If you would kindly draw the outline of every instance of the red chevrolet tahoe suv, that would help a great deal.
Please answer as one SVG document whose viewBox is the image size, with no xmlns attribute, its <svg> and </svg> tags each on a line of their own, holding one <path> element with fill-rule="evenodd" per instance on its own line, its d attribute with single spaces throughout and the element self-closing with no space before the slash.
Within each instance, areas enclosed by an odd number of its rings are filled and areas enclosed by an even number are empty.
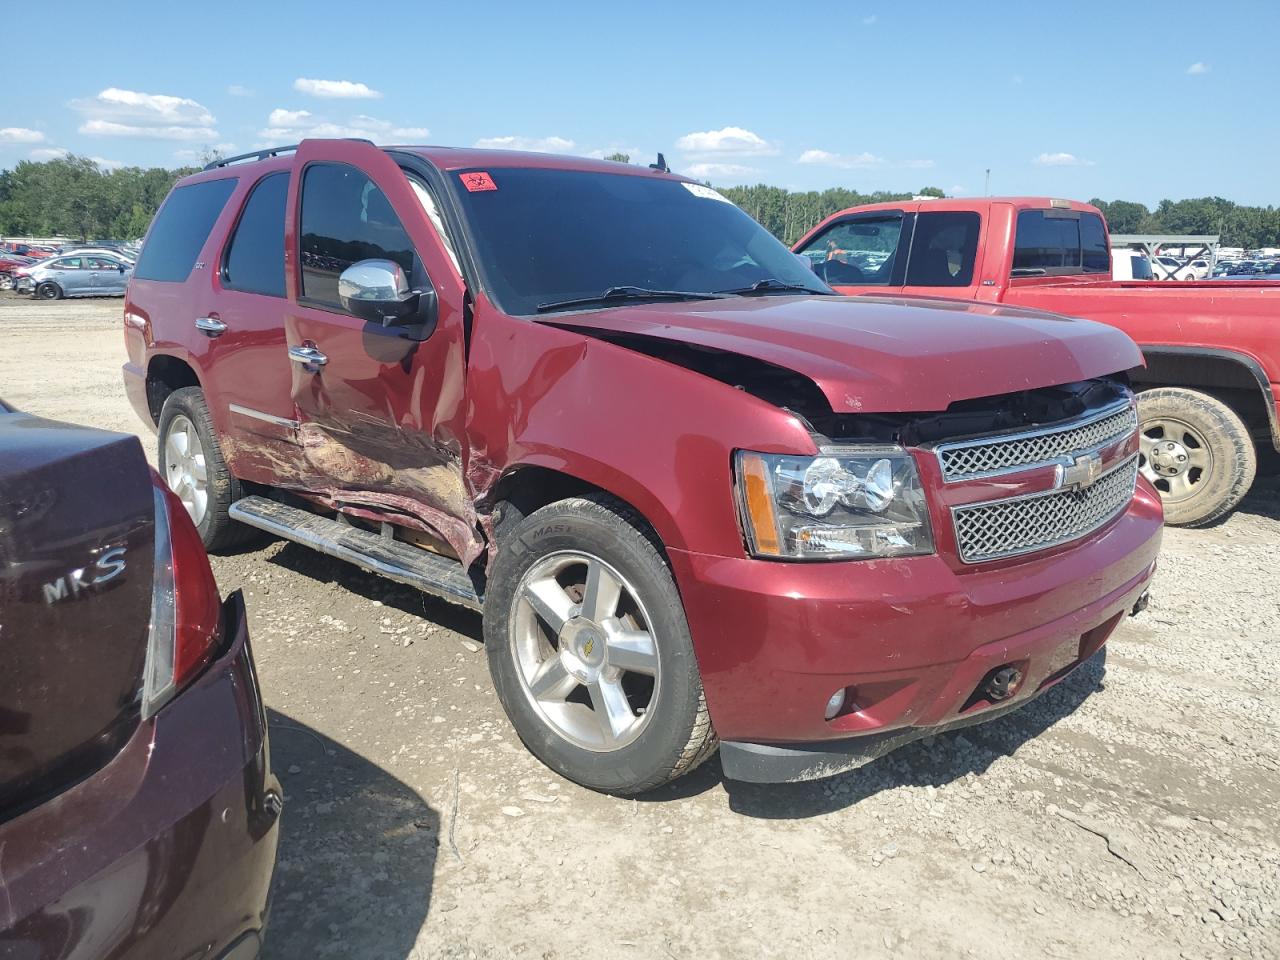
<svg viewBox="0 0 1280 960">
<path fill-rule="evenodd" d="M 161 470 L 213 548 L 258 527 L 482 612 L 490 672 L 507 715 L 533 754 L 567 777 L 598 790 L 636 794 L 686 773 L 720 746 L 726 777 L 762 781 L 802 779 L 853 768 L 923 734 L 992 718 L 1035 697 L 1096 651 L 1124 614 L 1141 605 L 1153 573 L 1163 523 L 1159 496 L 1139 474 L 1136 407 L 1124 373 L 1142 362 L 1131 339 L 1104 325 L 996 305 L 840 297 L 750 217 L 709 188 L 653 167 L 545 155 L 318 140 L 219 163 L 178 183 L 153 222 L 125 301 L 126 387 L 139 414 L 158 428 Z"/>
</svg>

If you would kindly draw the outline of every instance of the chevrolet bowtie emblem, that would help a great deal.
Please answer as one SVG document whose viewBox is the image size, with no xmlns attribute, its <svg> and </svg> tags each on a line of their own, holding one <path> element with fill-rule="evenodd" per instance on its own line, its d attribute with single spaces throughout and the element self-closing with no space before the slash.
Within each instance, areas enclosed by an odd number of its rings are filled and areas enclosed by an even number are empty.
<svg viewBox="0 0 1280 960">
<path fill-rule="evenodd" d="M 1090 487 L 1098 478 L 1102 471 L 1102 458 L 1095 454 L 1076 456 L 1070 463 L 1059 463 L 1056 468 L 1055 484 L 1056 488 L 1068 488 L 1078 490 Z"/>
</svg>

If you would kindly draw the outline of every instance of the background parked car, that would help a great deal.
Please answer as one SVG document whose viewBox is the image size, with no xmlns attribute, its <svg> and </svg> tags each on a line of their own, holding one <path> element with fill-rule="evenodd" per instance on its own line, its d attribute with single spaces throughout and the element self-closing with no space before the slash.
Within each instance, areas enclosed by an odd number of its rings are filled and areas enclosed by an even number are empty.
<svg viewBox="0 0 1280 960">
<path fill-rule="evenodd" d="M 104 253 L 98 255 L 61 256 L 20 269 L 17 273 L 16 289 L 22 292 L 32 292 L 38 299 L 59 299 L 63 297 L 92 296 L 123 296 L 133 272 L 133 263 Z"/>
<path fill-rule="evenodd" d="M 222 603 L 203 546 L 181 502 L 149 470 L 138 438 L 55 422 L 13 411 L 0 401 L 0 618 L 5 663 L 0 672 L 0 847 L 4 856 L 3 910 L 0 914 L 0 956 L 7 958 L 256 957 L 260 943 L 277 846 L 281 791 L 269 765 L 266 718 L 249 649 L 244 604 L 238 592 Z"/>
<path fill-rule="evenodd" d="M 14 287 L 14 271 L 20 268 L 25 268 L 36 262 L 31 258 L 7 252 L 0 252 L 0 290 L 8 290 Z"/>
<path fill-rule="evenodd" d="M 1154 279 L 1151 263 L 1146 254 L 1140 251 L 1128 248 L 1117 248 L 1112 250 L 1112 275 L 1114 280 L 1150 280 Z"/>
<path fill-rule="evenodd" d="M 1151 262 L 1154 278 L 1165 280 L 1192 280 L 1197 279 L 1195 271 L 1191 266 L 1180 261 L 1176 258 L 1168 255 L 1156 255 Z"/>
</svg>

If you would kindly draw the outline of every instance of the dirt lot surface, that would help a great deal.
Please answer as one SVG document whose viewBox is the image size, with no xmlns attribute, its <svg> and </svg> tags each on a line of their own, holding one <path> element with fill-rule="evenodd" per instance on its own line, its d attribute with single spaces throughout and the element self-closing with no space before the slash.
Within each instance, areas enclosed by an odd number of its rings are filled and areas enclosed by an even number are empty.
<svg viewBox="0 0 1280 960">
<path fill-rule="evenodd" d="M 1228 522 L 1207 531 L 1169 530 L 1151 609 L 1120 628 L 1106 650 L 1029 708 L 986 725 L 912 745 L 855 773 L 813 784 L 764 787 L 725 783 L 716 760 L 657 795 L 629 802 L 589 793 L 549 773 L 524 751 L 501 712 L 487 679 L 479 618 L 295 546 L 276 542 L 212 561 L 223 591 L 244 589 L 271 726 L 273 761 L 287 794 L 267 958 L 822 956 L 1273 957 L 1280 955 L 1280 609 L 1280 466 L 1269 456 L 1254 493 Z M 155 441 L 124 400 L 119 301 L 35 302 L 0 293 L 0 397 L 37 414 L 139 433 L 150 452 Z"/>
</svg>

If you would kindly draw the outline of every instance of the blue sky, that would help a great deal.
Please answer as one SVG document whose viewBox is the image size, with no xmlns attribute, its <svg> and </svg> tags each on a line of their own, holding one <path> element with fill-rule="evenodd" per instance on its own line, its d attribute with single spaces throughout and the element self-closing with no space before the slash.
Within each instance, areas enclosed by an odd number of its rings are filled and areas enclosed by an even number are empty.
<svg viewBox="0 0 1280 960">
<path fill-rule="evenodd" d="M 765 182 L 788 187 L 911 190 L 932 184 L 953 193 L 982 194 L 988 166 L 992 192 L 1140 200 L 1215 195 L 1254 205 L 1279 203 L 1280 87 L 1280 2 L 1193 3 L 991 2 L 663 3 L 390 3 L 270 2 L 185 5 L 138 0 L 105 6 L 71 0 L 58 8 L 55 46 L 22 40 L 5 44 L 6 93 L 0 105 L 0 167 L 69 150 L 111 163 L 180 166 L 208 145 L 237 152 L 314 135 L 362 135 L 381 142 L 512 145 L 583 154 L 621 149 L 646 162 L 661 149 L 675 169 L 722 184 Z"/>
</svg>

